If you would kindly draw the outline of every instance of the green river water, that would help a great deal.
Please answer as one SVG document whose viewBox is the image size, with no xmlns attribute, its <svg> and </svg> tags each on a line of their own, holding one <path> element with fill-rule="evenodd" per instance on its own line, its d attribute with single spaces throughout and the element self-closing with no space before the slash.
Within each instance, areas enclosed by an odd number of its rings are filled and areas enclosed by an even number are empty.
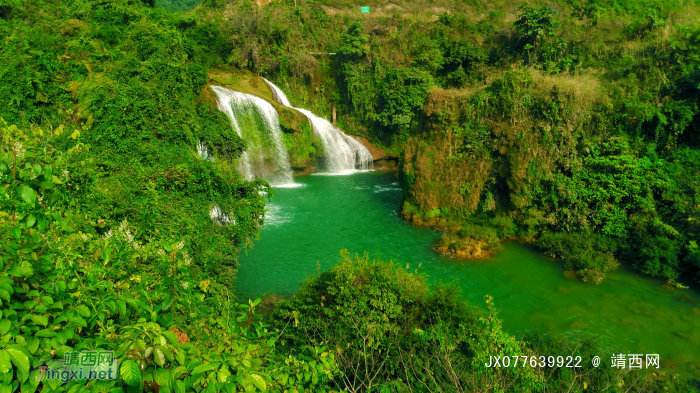
<svg viewBox="0 0 700 393">
<path fill-rule="evenodd" d="M 414 227 L 399 218 L 401 191 L 393 173 L 375 171 L 342 176 L 313 175 L 295 178 L 303 187 L 275 189 L 260 241 L 242 257 L 235 290 L 241 300 L 271 293 L 283 296 L 294 295 L 304 277 L 317 274 L 317 260 L 322 270 L 328 270 L 338 259 L 339 249 L 346 248 L 352 253 L 365 253 L 386 260 L 390 259 L 404 266 L 409 263 L 411 272 L 422 263 L 418 271 L 427 275 L 430 281 L 456 282 L 461 288 L 465 299 L 483 306 L 486 293 L 493 296 L 505 329 L 516 336 L 535 331 L 545 334 L 574 336 L 596 334 L 608 352 L 600 355 L 609 357 L 612 353 L 639 354 L 660 354 L 662 368 L 672 368 L 677 372 L 700 375 L 700 297 L 698 289 L 670 290 L 662 287 L 663 282 L 639 275 L 624 266 L 612 273 L 599 285 L 586 284 L 579 279 L 565 277 L 562 263 L 546 257 L 533 248 L 514 242 L 504 242 L 502 250 L 486 260 L 462 261 L 441 256 L 431 250 L 431 244 L 441 236 L 438 232 L 427 228 Z"/>
</svg>

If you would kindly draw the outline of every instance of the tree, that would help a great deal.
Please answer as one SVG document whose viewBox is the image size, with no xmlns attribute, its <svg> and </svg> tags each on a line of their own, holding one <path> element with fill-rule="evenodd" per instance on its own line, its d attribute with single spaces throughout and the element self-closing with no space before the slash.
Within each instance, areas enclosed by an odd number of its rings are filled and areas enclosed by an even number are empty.
<svg viewBox="0 0 700 393">
<path fill-rule="evenodd" d="M 560 26 L 559 22 L 554 21 L 555 12 L 550 8 L 545 6 L 535 9 L 526 4 L 522 4 L 519 8 L 518 18 L 515 23 L 515 27 L 518 32 L 518 39 L 523 47 L 527 49 L 529 54 L 529 49 L 533 49 L 536 54 L 542 42 L 547 37 L 551 37 L 555 35 L 555 30 Z"/>
<path fill-rule="evenodd" d="M 362 28 L 358 20 L 349 27 L 342 40 L 342 46 L 337 52 L 349 60 L 358 60 L 366 55 L 368 48 L 369 36 L 362 33 Z"/>
</svg>

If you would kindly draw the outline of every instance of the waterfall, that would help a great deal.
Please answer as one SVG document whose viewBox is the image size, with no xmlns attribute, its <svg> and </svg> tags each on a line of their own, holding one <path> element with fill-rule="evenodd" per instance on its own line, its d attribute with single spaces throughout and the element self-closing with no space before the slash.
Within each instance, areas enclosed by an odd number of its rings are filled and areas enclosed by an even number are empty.
<svg viewBox="0 0 700 393">
<path fill-rule="evenodd" d="M 203 160 L 207 160 L 214 161 L 214 158 L 211 154 L 207 146 L 203 143 L 201 139 L 198 141 L 197 148 L 197 153 L 199 157 Z"/>
<path fill-rule="evenodd" d="M 362 169 L 367 169 L 373 164 L 373 157 L 366 147 L 356 139 L 347 135 L 326 120 L 305 109 L 293 107 L 283 91 L 271 82 L 263 78 L 270 88 L 272 92 L 274 100 L 281 104 L 296 110 L 305 115 L 309 120 L 311 126 L 315 133 L 321 138 L 324 148 L 324 156 L 326 169 L 331 172 L 344 172 L 353 170 L 357 168 Z"/>
<path fill-rule="evenodd" d="M 278 114 L 272 105 L 263 99 L 256 96 L 235 91 L 217 86 L 211 86 L 217 97 L 218 109 L 227 115 L 233 128 L 239 136 L 247 142 L 247 149 L 239 159 L 239 170 L 248 181 L 257 178 L 263 178 L 267 180 L 274 186 L 289 186 L 294 184 L 288 154 L 284 145 L 282 133 L 279 123 Z"/>
</svg>

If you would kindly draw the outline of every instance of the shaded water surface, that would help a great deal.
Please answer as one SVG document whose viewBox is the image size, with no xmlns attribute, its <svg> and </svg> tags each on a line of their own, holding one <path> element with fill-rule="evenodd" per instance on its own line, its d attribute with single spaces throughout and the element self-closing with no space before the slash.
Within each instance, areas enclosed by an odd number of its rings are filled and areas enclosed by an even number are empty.
<svg viewBox="0 0 700 393">
<path fill-rule="evenodd" d="M 503 250 L 486 260 L 465 262 L 443 257 L 433 252 L 429 246 L 441 236 L 438 232 L 425 228 L 413 227 L 400 219 L 398 213 L 401 191 L 392 173 L 365 172 L 342 176 L 313 175 L 294 179 L 304 187 L 288 189 L 276 189 L 260 239 L 247 255 L 241 257 L 236 289 L 238 297 L 245 298 L 271 293 L 286 296 L 296 292 L 304 278 L 317 274 L 317 260 L 321 270 L 328 270 L 338 259 L 339 249 L 346 248 L 352 253 L 369 252 L 370 256 L 391 259 L 404 266 L 409 263 L 411 272 L 422 263 L 419 271 L 429 276 L 430 281 L 455 281 L 462 289 L 464 297 L 475 304 L 483 305 L 484 294 L 493 295 L 505 329 L 518 336 L 533 331 L 571 336 L 596 334 L 609 352 L 600 356 L 610 356 L 611 352 L 631 354 L 660 354 L 663 367 L 678 366 L 678 371 L 700 375 L 700 298 L 697 289 L 669 290 L 662 287 L 663 282 L 642 276 L 626 268 L 608 274 L 601 285 L 586 284 L 578 279 L 565 277 L 562 264 L 545 257 L 534 249 L 514 242 L 504 242 Z"/>
</svg>

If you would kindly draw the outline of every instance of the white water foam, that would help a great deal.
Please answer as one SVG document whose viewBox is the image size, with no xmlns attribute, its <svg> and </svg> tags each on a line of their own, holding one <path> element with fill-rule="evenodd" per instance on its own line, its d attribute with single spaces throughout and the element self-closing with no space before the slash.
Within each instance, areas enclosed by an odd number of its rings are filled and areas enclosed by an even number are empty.
<svg viewBox="0 0 700 393">
<path fill-rule="evenodd" d="M 318 172 L 310 174 L 313 176 L 344 176 L 351 175 L 359 173 L 371 172 L 374 170 L 372 169 L 356 169 L 354 170 L 347 170 L 335 172 Z"/>
<path fill-rule="evenodd" d="M 374 188 L 374 192 L 377 193 L 389 191 L 401 191 L 401 188 L 397 187 L 383 186 L 379 185 L 375 185 Z"/>
<path fill-rule="evenodd" d="M 306 184 L 296 183 L 288 183 L 286 184 L 274 185 L 273 188 L 302 188 L 307 186 Z"/>
<path fill-rule="evenodd" d="M 268 204 L 266 207 L 264 226 L 276 226 L 287 223 L 291 222 L 294 216 L 290 213 L 282 213 L 280 205 Z"/>
</svg>

